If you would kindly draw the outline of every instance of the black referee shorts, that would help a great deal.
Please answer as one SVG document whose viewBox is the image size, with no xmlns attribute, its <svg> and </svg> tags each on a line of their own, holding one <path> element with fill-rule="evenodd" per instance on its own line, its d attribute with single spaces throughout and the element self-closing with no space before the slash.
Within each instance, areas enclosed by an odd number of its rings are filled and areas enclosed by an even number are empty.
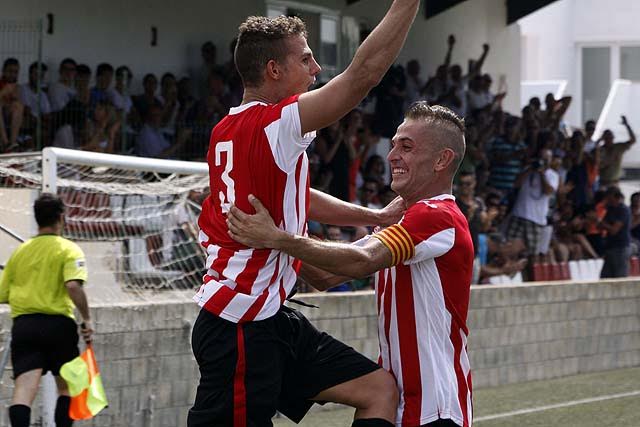
<svg viewBox="0 0 640 427">
<path fill-rule="evenodd" d="M 58 376 L 60 367 L 65 363 L 73 359 L 79 355 L 77 326 L 74 320 L 66 316 L 60 315 L 28 314 L 19 316 L 13 319 L 11 347 L 11 358 L 15 379 L 23 373 L 36 369 L 43 369 L 43 374 L 50 370 L 54 376 Z"/>
<path fill-rule="evenodd" d="M 277 410 L 296 423 L 303 418 L 314 402 L 309 400 L 322 391 L 380 369 L 377 364 L 326 333 L 318 331 L 301 313 L 284 305 L 275 316 L 265 320 L 240 324 L 229 322 L 202 309 L 195 323 L 192 336 L 192 348 L 200 369 L 201 376 L 194 405 L 189 411 L 187 423 L 189 427 L 234 426 L 262 427 L 272 425 L 271 420 Z"/>
</svg>

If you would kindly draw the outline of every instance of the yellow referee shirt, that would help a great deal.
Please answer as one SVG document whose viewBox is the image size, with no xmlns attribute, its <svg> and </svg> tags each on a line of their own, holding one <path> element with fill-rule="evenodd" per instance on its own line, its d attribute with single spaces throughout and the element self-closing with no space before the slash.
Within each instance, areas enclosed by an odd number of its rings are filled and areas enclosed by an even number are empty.
<svg viewBox="0 0 640 427">
<path fill-rule="evenodd" d="M 5 267 L 0 284 L 0 302 L 9 302 L 12 318 L 26 314 L 55 314 L 67 316 L 75 320 L 74 313 L 74 305 L 68 293 L 64 283 L 74 280 L 85 282 L 88 278 L 85 257 L 81 248 L 76 244 L 62 237 L 53 234 L 36 236 L 18 247 L 11 256 Z"/>
</svg>

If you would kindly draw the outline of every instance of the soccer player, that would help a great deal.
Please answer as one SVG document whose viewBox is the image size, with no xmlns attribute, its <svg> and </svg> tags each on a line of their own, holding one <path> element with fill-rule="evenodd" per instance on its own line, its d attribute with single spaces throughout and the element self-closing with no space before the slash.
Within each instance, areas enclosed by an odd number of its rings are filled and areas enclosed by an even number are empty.
<svg viewBox="0 0 640 427">
<path fill-rule="evenodd" d="M 250 215 L 233 206 L 229 216 L 230 235 L 239 242 L 257 248 L 273 248 L 303 261 L 305 269 L 316 268 L 313 286 L 324 289 L 351 279 L 365 277 L 375 272 L 375 287 L 378 306 L 378 320 L 380 351 L 379 363 L 396 378 L 400 391 L 400 401 L 395 422 L 400 426 L 470 426 L 472 422 L 471 377 L 466 345 L 468 333 L 466 325 L 474 254 L 472 241 L 466 219 L 457 206 L 452 191 L 452 180 L 465 152 L 464 124 L 454 113 L 443 107 L 418 102 L 412 105 L 392 141 L 392 148 L 388 156 L 392 173 L 392 189 L 406 201 L 408 209 L 400 222 L 351 245 L 331 242 L 321 242 L 295 235 L 275 226 L 267 211 L 256 198 L 250 198 L 257 215 Z"/>
<path fill-rule="evenodd" d="M 66 383 L 58 374 L 61 366 L 79 355 L 77 326 L 74 315 L 75 306 L 82 316 L 81 332 L 85 341 L 90 340 L 93 333 L 88 303 L 82 284 L 87 280 L 85 256 L 77 245 L 61 236 L 64 224 L 64 203 L 56 196 L 45 192 L 35 201 L 34 212 L 38 228 L 38 235 L 19 246 L 7 262 L 0 284 L 0 303 L 9 303 L 13 321 L 11 347 L 11 355 L 15 381 L 12 402 L 9 408 L 9 416 L 12 427 L 28 427 L 30 423 L 30 409 L 38 389 L 41 376 L 49 370 L 54 375 L 59 393 L 55 411 L 55 422 L 57 427 L 67 427 L 73 424 L 68 414 L 70 402 L 69 392 Z"/>
<path fill-rule="evenodd" d="M 204 282 L 194 298 L 202 308 L 193 329 L 192 346 L 201 374 L 195 402 L 188 415 L 188 426 L 236 425 L 268 426 L 277 409 L 296 422 L 301 420 L 315 401 L 340 402 L 356 408 L 354 426 L 389 426 L 394 418 L 398 394 L 393 377 L 353 349 L 314 328 L 302 314 L 282 305 L 294 288 L 300 263 L 284 253 L 273 250 L 256 250 L 237 244 L 227 233 L 227 214 L 233 202 L 248 211 L 248 194 L 256 194 L 283 229 L 295 234 L 305 235 L 307 216 L 320 222 L 338 225 L 392 224 L 399 218 L 403 209 L 401 201 L 380 212 L 342 202 L 325 194 L 309 191 L 308 162 L 305 151 L 318 129 L 328 126 L 353 109 L 382 78 L 399 53 L 419 6 L 419 0 L 394 0 L 384 18 L 360 47 L 348 69 L 319 89 L 307 92 L 321 70 L 307 44 L 305 24 L 296 17 L 250 17 L 240 26 L 235 61 L 245 89 L 242 104 L 232 110 L 212 131 L 208 156 L 211 195 L 204 203 L 199 222 L 201 230 L 200 240 L 208 253 Z"/>
</svg>

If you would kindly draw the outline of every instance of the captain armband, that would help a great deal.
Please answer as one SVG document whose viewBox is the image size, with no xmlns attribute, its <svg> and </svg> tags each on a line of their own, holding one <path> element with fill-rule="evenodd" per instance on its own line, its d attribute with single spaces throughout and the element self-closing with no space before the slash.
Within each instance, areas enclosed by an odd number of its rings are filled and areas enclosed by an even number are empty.
<svg viewBox="0 0 640 427">
<path fill-rule="evenodd" d="M 392 255 L 392 265 L 395 266 L 401 264 L 410 259 L 415 255 L 415 247 L 411 238 L 407 231 L 400 224 L 395 224 L 371 236 L 381 241 L 390 251 Z"/>
</svg>

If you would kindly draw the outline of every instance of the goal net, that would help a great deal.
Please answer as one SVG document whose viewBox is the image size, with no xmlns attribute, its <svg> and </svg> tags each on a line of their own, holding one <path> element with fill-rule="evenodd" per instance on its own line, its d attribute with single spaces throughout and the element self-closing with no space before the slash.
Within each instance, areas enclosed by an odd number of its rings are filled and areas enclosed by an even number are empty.
<svg viewBox="0 0 640 427">
<path fill-rule="evenodd" d="M 157 299 L 160 294 L 171 298 L 172 291 L 184 293 L 200 285 L 206 256 L 198 242 L 197 219 L 202 201 L 208 190 L 208 171 L 206 163 L 162 160 L 102 154 L 46 147 L 41 154 L 0 156 L 0 223 L 20 235 L 28 237 L 34 235 L 37 229 L 32 214 L 33 201 L 43 191 L 56 193 L 64 200 L 66 207 L 64 236 L 78 243 L 85 252 L 89 273 L 89 297 L 101 301 L 130 300 L 132 295 Z M 0 258 L 4 263 L 16 245 L 9 236 L 0 236 Z"/>
</svg>

